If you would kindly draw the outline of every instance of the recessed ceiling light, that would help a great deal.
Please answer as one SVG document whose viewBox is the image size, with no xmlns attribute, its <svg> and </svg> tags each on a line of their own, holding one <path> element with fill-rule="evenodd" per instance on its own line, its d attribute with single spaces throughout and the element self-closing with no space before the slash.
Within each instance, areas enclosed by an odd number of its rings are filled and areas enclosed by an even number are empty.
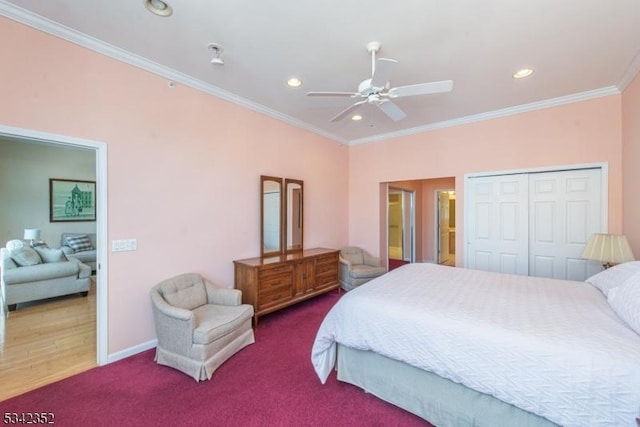
<svg viewBox="0 0 640 427">
<path fill-rule="evenodd" d="M 533 69 L 527 68 L 519 70 L 517 72 L 513 74 L 513 78 L 518 79 L 524 78 L 529 76 L 533 73 Z"/>
<path fill-rule="evenodd" d="M 357 121 L 362 120 L 363 117 L 361 115 L 355 114 L 357 115 L 354 115 L 350 118 L 354 121 Z"/>
<path fill-rule="evenodd" d="M 288 86 L 296 88 L 301 86 L 302 85 L 302 81 L 299 79 L 294 77 L 289 79 L 288 78 L 287 84 Z"/>
<path fill-rule="evenodd" d="M 145 0 L 144 3 L 147 9 L 158 16 L 165 17 L 172 15 L 173 10 L 168 4 L 161 0 Z"/>
</svg>

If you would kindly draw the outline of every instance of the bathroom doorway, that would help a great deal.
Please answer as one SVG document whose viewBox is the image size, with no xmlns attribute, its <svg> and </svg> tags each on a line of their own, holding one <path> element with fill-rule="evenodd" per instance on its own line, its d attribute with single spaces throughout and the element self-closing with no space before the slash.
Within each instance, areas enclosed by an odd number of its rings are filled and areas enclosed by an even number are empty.
<svg viewBox="0 0 640 427">
<path fill-rule="evenodd" d="M 400 188 L 389 187 L 388 194 L 388 220 L 387 233 L 389 266 L 389 270 L 391 270 L 405 264 L 415 262 L 415 192 L 412 190 L 408 190 Z"/>
<path fill-rule="evenodd" d="M 437 240 L 436 244 L 437 252 L 437 263 L 445 265 L 455 266 L 455 255 L 456 251 L 455 244 L 455 217 L 456 195 L 454 190 L 451 189 L 447 190 L 438 190 L 435 192 L 436 200 L 436 231 L 435 235 Z"/>
</svg>

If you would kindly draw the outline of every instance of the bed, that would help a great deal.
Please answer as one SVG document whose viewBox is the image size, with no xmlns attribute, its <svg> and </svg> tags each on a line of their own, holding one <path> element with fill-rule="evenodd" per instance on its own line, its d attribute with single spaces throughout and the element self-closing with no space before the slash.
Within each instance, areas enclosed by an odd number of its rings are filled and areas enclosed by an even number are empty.
<svg viewBox="0 0 640 427">
<path fill-rule="evenodd" d="M 325 317 L 314 341 L 311 358 L 318 377 L 324 383 L 335 367 L 339 380 L 352 383 L 439 426 L 483 425 L 492 426 L 635 426 L 640 410 L 640 261 L 619 265 L 596 275 L 585 282 L 518 276 L 428 264 L 410 264 L 394 270 L 344 295 Z"/>
</svg>

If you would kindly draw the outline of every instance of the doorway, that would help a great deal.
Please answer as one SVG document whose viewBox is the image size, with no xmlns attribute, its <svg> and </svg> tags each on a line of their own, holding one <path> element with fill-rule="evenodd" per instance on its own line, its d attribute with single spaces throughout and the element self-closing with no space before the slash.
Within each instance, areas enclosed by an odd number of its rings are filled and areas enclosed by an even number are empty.
<svg viewBox="0 0 640 427">
<path fill-rule="evenodd" d="M 436 190 L 435 194 L 436 200 L 436 232 L 434 233 L 436 237 L 437 259 L 437 263 L 444 265 L 455 266 L 455 215 L 456 197 L 455 190 L 451 189 L 445 190 Z"/>
<path fill-rule="evenodd" d="M 107 308 L 108 286 L 106 260 L 107 247 L 106 234 L 107 213 L 108 209 L 107 202 L 107 147 L 105 143 L 60 135 L 0 125 L 0 136 L 10 140 L 27 143 L 36 143 L 45 145 L 61 147 L 61 146 L 91 149 L 95 152 L 96 204 L 96 216 L 97 260 L 96 280 L 99 285 L 96 291 L 96 359 L 98 365 L 105 365 L 108 360 L 107 335 Z"/>
<path fill-rule="evenodd" d="M 415 191 L 399 188 L 389 187 L 387 199 L 387 235 L 388 249 L 389 271 L 402 265 L 415 262 Z"/>
</svg>

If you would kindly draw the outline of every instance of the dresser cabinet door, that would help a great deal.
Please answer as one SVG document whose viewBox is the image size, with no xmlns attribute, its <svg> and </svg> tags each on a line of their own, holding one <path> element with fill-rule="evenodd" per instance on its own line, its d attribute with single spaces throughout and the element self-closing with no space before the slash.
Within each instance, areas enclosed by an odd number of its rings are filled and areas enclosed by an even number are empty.
<svg viewBox="0 0 640 427">
<path fill-rule="evenodd" d="M 313 291 L 315 282 L 315 259 L 306 259 L 295 263 L 295 271 L 294 294 L 296 297 Z"/>
</svg>

